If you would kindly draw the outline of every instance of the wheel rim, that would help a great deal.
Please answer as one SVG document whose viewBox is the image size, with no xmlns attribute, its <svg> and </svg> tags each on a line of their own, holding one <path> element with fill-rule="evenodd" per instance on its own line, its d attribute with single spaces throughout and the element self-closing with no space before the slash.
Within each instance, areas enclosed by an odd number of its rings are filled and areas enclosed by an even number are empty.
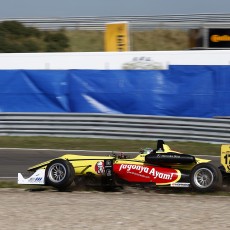
<svg viewBox="0 0 230 230">
<path fill-rule="evenodd" d="M 62 165 L 64 164 L 58 163 L 53 164 L 51 167 L 50 167 L 48 172 L 48 176 L 50 180 L 51 181 L 55 183 L 58 183 L 62 181 L 66 176 L 66 168 Z"/>
<path fill-rule="evenodd" d="M 194 175 L 194 181 L 197 187 L 198 186 L 200 188 L 207 188 L 211 186 L 213 182 L 214 179 L 213 174 L 211 170 L 206 168 L 201 168 L 197 170 Z"/>
</svg>

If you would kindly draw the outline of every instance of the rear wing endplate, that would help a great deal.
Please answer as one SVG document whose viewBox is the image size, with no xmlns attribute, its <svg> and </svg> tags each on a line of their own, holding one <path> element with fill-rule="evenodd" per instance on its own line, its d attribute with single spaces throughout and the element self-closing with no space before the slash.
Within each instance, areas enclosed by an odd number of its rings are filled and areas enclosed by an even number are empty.
<svg viewBox="0 0 230 230">
<path fill-rule="evenodd" d="M 230 145 L 224 144 L 226 145 L 222 145 L 221 148 L 221 164 L 224 166 L 226 173 L 230 173 Z"/>
</svg>

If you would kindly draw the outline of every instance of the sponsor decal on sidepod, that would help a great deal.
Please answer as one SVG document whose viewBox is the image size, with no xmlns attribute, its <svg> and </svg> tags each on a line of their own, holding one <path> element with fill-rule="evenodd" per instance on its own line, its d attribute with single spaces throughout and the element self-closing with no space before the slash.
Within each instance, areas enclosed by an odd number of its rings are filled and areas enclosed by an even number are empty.
<svg viewBox="0 0 230 230">
<path fill-rule="evenodd" d="M 130 182 L 151 182 L 155 183 L 159 185 L 164 185 L 168 184 L 175 183 L 181 178 L 181 174 L 179 170 L 174 169 L 170 168 L 166 168 L 151 166 L 147 166 L 132 164 L 114 164 L 113 169 L 116 174 L 121 178 Z"/>
<path fill-rule="evenodd" d="M 98 161 L 95 166 L 95 171 L 99 174 L 104 174 L 105 173 L 104 162 L 102 161 Z"/>
</svg>

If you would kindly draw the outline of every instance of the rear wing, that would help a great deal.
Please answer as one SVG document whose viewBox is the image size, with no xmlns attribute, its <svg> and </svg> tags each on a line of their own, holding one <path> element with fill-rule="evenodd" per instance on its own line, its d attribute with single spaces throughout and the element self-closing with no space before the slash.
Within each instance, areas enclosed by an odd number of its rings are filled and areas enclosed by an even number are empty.
<svg viewBox="0 0 230 230">
<path fill-rule="evenodd" d="M 226 145 L 222 145 L 221 148 L 221 164 L 224 166 L 226 173 L 230 173 L 230 145 L 224 144 Z"/>
</svg>

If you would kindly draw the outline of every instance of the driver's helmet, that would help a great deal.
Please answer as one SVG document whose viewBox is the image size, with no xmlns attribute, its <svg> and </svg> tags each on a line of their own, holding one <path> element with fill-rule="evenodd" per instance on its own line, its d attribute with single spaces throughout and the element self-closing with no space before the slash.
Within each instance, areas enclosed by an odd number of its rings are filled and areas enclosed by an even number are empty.
<svg viewBox="0 0 230 230">
<path fill-rule="evenodd" d="M 141 149 L 140 152 L 142 154 L 150 154 L 151 153 L 153 149 L 151 148 L 143 148 L 145 149 Z"/>
</svg>

